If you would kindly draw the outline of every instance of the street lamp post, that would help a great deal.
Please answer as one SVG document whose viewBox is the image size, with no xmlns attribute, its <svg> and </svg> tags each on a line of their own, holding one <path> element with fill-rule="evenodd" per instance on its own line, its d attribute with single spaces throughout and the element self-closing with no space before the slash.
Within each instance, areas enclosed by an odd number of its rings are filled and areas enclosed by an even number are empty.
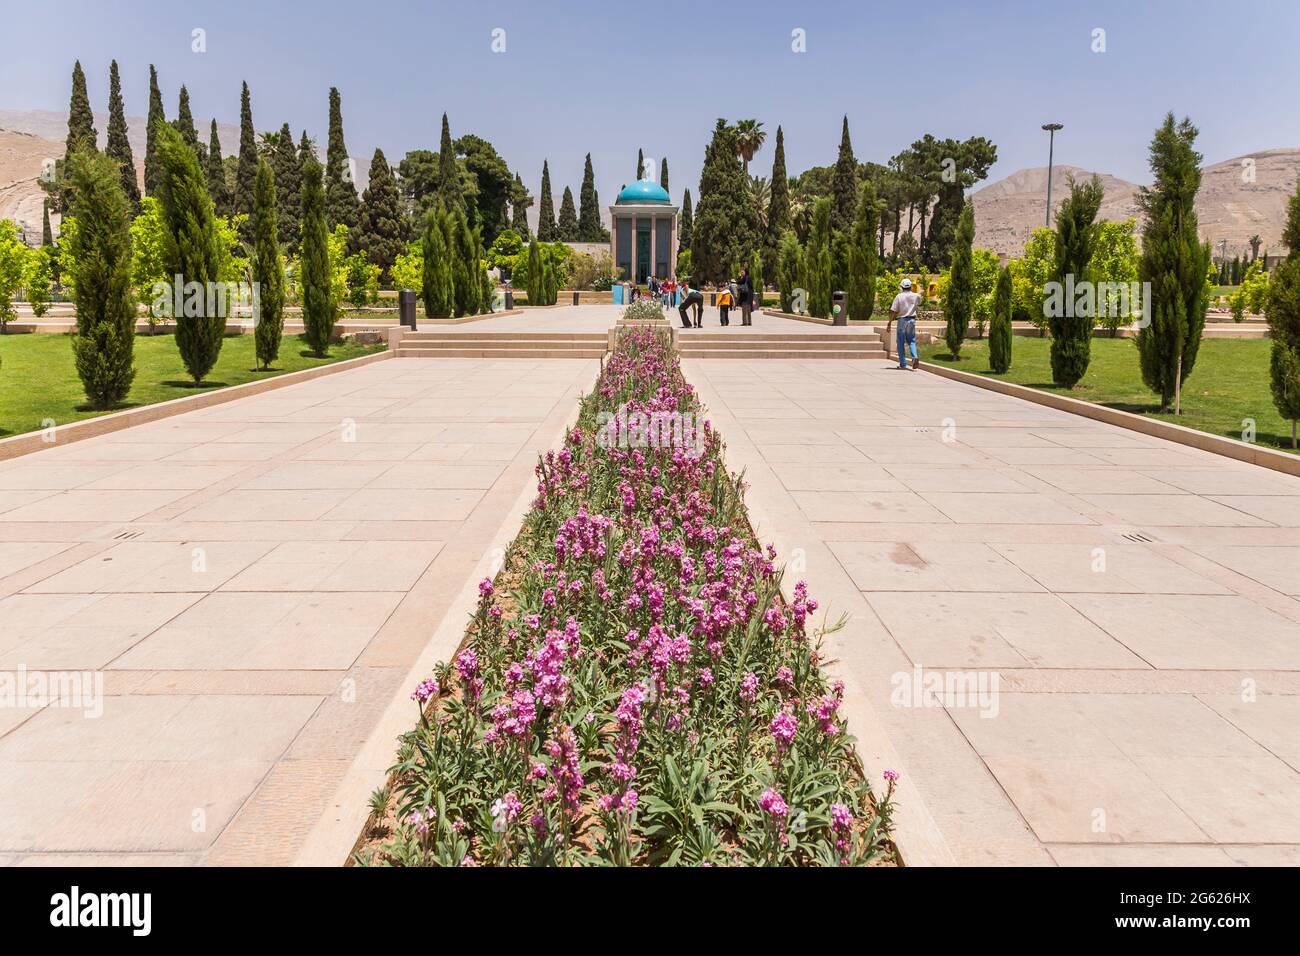
<svg viewBox="0 0 1300 956">
<path fill-rule="evenodd" d="M 1042 129 L 1049 132 L 1049 158 L 1047 192 L 1047 205 L 1045 215 L 1045 224 L 1046 228 L 1051 228 L 1051 211 L 1052 207 L 1051 200 L 1054 134 L 1063 128 L 1063 124 L 1057 123 L 1042 124 Z"/>
</svg>

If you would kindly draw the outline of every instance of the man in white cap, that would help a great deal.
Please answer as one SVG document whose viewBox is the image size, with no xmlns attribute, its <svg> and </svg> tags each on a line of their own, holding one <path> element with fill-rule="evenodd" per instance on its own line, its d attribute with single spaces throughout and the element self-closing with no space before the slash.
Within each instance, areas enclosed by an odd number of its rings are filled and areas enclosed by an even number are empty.
<svg viewBox="0 0 1300 956">
<path fill-rule="evenodd" d="M 899 369 L 908 369 L 906 351 L 910 347 L 912 369 L 916 369 L 918 364 L 918 355 L 916 345 L 916 310 L 920 302 L 920 295 L 912 290 L 911 278 L 904 278 L 901 283 L 901 290 L 894 299 L 890 308 L 891 321 L 897 319 L 897 346 Z"/>
</svg>

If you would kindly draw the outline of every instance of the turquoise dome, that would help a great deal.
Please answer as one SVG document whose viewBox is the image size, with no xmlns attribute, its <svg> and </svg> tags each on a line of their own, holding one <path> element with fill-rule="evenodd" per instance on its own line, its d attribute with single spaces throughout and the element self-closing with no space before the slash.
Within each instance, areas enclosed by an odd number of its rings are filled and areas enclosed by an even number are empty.
<svg viewBox="0 0 1300 956">
<path fill-rule="evenodd" d="M 667 192 L 654 180 L 642 179 L 624 187 L 620 192 L 616 200 L 616 204 L 659 204 L 668 205 L 672 203 Z"/>
</svg>

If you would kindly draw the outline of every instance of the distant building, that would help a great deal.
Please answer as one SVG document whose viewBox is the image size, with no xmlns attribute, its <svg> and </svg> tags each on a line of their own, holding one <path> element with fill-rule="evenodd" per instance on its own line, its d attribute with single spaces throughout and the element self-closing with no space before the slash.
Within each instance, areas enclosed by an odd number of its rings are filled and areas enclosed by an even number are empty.
<svg viewBox="0 0 1300 956">
<path fill-rule="evenodd" d="M 651 275 L 663 278 L 674 278 L 677 253 L 677 223 L 678 207 L 673 205 L 667 192 L 655 181 L 642 179 L 623 187 L 610 211 L 611 221 L 610 255 L 616 277 L 639 283 L 646 283 Z"/>
</svg>

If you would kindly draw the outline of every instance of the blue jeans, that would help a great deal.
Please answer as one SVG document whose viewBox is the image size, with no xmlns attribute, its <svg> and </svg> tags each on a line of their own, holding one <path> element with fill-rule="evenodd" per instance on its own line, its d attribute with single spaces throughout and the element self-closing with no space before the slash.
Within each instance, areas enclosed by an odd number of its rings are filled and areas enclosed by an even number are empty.
<svg viewBox="0 0 1300 956">
<path fill-rule="evenodd" d="M 906 317 L 898 319 L 897 334 L 897 352 L 900 368 L 907 368 L 907 361 L 905 351 L 909 347 L 912 358 L 917 358 L 916 337 L 916 321 L 914 317 Z"/>
</svg>

